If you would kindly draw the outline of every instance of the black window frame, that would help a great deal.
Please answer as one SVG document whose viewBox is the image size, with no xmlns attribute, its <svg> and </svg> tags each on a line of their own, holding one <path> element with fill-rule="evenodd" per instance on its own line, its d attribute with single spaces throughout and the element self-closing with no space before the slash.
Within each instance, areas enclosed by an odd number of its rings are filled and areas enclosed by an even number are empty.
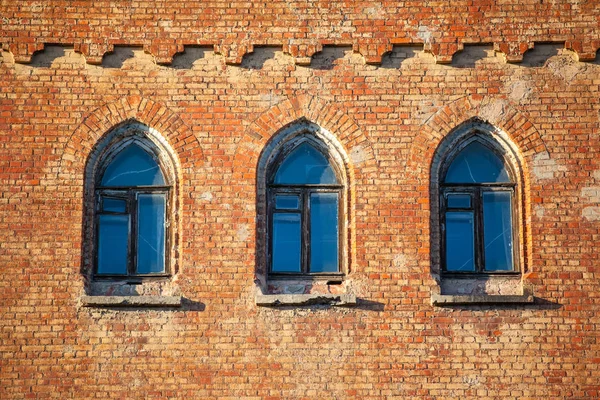
<svg viewBox="0 0 600 400">
<path fill-rule="evenodd" d="M 161 162 L 156 149 L 145 140 L 137 138 L 120 141 L 114 145 L 107 151 L 96 176 L 95 182 L 99 183 L 108 167 L 121 152 L 131 145 L 136 145 L 150 155 L 159 168 L 167 184 L 161 185 L 115 186 L 104 186 L 97 184 L 94 188 L 94 254 L 93 275 L 95 280 L 128 280 L 139 281 L 148 279 L 167 278 L 171 276 L 170 261 L 171 238 L 170 229 L 170 219 L 173 189 L 168 180 L 168 176 Z M 138 198 L 139 194 L 165 194 L 165 204 L 164 225 L 165 229 L 164 260 L 164 272 L 156 273 L 138 273 L 137 252 L 138 208 Z M 98 273 L 100 215 L 129 215 L 127 270 L 127 274 L 104 274 Z M 104 198 L 124 200 L 126 204 L 125 212 L 102 211 Z"/>
<path fill-rule="evenodd" d="M 338 166 L 324 146 L 315 139 L 301 134 L 285 146 L 270 164 L 267 173 L 267 194 L 266 198 L 267 210 L 267 271 L 270 279 L 278 280 L 282 279 L 323 280 L 331 279 L 335 280 L 342 279 L 345 275 L 343 268 L 345 264 L 344 239 L 344 214 L 345 186 Z M 310 197 L 312 193 L 335 193 L 338 197 L 338 250 L 338 264 L 336 272 L 310 272 L 310 241 L 311 237 L 310 216 Z M 307 143 L 324 156 L 333 170 L 338 184 L 274 184 L 275 177 L 279 168 L 289 155 L 304 143 Z M 272 272 L 273 245 L 273 216 L 278 213 L 294 213 L 294 211 L 301 215 L 301 249 L 300 272 Z M 276 195 L 294 194 L 299 196 L 299 203 L 298 210 L 282 209 L 276 209 Z"/>
<path fill-rule="evenodd" d="M 439 200 L 440 204 L 439 211 L 440 249 L 441 273 L 446 276 L 459 277 L 464 277 L 498 275 L 521 275 L 520 258 L 520 241 L 518 225 L 519 209 L 517 200 L 519 196 L 519 187 L 512 166 L 500 152 L 485 141 L 475 136 L 462 142 L 457 151 L 444 161 L 439 188 Z M 509 192 L 511 196 L 511 218 L 512 252 L 513 269 L 504 271 L 491 271 L 485 269 L 485 249 L 483 203 L 483 193 L 492 191 Z M 461 152 L 473 142 L 477 142 L 493 153 L 501 160 L 511 182 L 493 183 L 445 183 L 446 177 L 449 168 Z M 473 212 L 474 222 L 474 257 L 475 271 L 459 271 L 447 269 L 446 251 L 447 247 L 445 226 L 447 212 Z M 448 207 L 448 194 L 469 194 L 471 201 L 470 207 Z"/>
</svg>

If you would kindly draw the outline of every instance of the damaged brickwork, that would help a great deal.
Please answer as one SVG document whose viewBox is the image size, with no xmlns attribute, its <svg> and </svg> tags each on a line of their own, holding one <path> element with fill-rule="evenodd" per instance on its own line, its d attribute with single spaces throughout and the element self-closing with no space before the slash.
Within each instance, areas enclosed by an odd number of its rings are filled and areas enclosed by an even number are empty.
<svg viewBox="0 0 600 400">
<path fill-rule="evenodd" d="M 53 2 L 8 0 L 0 3 L 0 398 L 279 399 L 600 398 L 600 73 L 600 10 L 596 1 L 385 2 L 341 1 L 197 2 Z M 94 276 L 93 199 L 95 162 L 110 142 L 133 131 L 154 143 L 168 166 L 174 194 L 169 221 L 169 276 L 158 279 L 100 280 Z M 268 273 L 265 165 L 271 151 L 297 133 L 317 136 L 343 173 L 342 277 L 328 280 L 272 280 Z M 444 157 L 475 129 L 497 144 L 516 173 L 518 273 L 508 276 L 444 277 L 440 264 L 439 169 Z"/>
</svg>

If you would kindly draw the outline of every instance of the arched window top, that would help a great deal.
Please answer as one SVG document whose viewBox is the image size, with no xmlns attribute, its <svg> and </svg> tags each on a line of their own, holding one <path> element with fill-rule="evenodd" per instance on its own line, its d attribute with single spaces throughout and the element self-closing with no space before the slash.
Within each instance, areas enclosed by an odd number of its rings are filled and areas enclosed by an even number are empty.
<svg viewBox="0 0 600 400">
<path fill-rule="evenodd" d="M 460 183 L 464 184 L 481 183 L 510 183 L 512 181 L 503 161 L 496 153 L 486 146 L 477 141 L 473 141 L 461 150 L 454 158 L 448 168 L 445 176 L 444 183 Z"/>
<path fill-rule="evenodd" d="M 165 180 L 160 167 L 154 157 L 133 141 L 123 149 L 113 158 L 105 169 L 101 181 L 101 186 L 108 187 L 117 187 L 152 186 L 161 186 L 165 185 Z"/>
<path fill-rule="evenodd" d="M 307 142 L 303 142 L 290 153 L 285 158 L 277 170 L 274 179 L 274 184 L 339 184 L 336 174 L 332 166 L 325 156 L 317 149 Z"/>
</svg>

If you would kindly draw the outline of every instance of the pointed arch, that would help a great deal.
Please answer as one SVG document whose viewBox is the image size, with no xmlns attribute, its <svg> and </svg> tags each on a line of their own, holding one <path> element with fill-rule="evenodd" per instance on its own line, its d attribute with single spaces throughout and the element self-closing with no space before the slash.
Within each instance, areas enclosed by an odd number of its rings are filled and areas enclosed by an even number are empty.
<svg viewBox="0 0 600 400">
<path fill-rule="evenodd" d="M 499 275 L 491 276 L 488 272 L 499 273 L 520 273 L 511 277 L 507 274 L 501 278 L 519 282 L 513 289 L 517 292 L 522 289 L 522 275 L 530 271 L 531 259 L 531 236 L 529 230 L 531 217 L 529 195 L 529 185 L 525 159 L 517 146 L 507 134 L 500 129 L 479 119 L 473 119 L 457 126 L 442 140 L 435 150 L 430 167 L 431 245 L 431 273 L 442 285 L 441 290 L 448 294 L 457 288 L 448 287 L 448 282 L 456 283 L 452 277 L 445 276 L 444 270 L 455 269 L 457 266 L 448 266 L 445 260 L 448 230 L 446 216 L 452 207 L 463 213 L 465 218 L 471 215 L 474 232 L 474 254 L 468 271 L 483 273 L 470 284 L 473 288 L 478 286 L 487 287 L 485 281 L 499 280 Z M 488 189 L 504 191 L 511 194 L 510 218 L 512 226 L 511 243 L 514 263 L 504 267 L 508 270 L 493 270 L 492 264 L 484 265 L 484 253 L 488 248 L 484 242 L 484 201 L 482 196 Z M 448 170 L 459 158 L 465 156 L 465 150 L 475 145 L 480 146 L 478 153 L 472 153 L 470 157 L 485 157 L 484 153 L 489 151 L 489 157 L 496 158 L 503 166 L 495 165 L 506 173 L 498 184 L 491 177 L 479 178 L 464 182 L 445 181 Z M 468 206 L 451 206 L 448 202 L 449 193 L 465 194 L 469 199 Z M 482 184 L 477 181 L 487 181 Z M 499 175 L 504 172 L 496 171 Z M 451 273 L 461 272 L 456 270 Z M 484 290 L 480 288 L 472 290 Z"/>
<path fill-rule="evenodd" d="M 138 123 L 146 126 L 156 139 L 169 145 L 177 156 L 182 165 L 200 167 L 204 161 L 204 156 L 199 142 L 185 122 L 178 115 L 162 104 L 137 96 L 128 96 L 100 107 L 89 114 L 81 123 L 68 139 L 59 163 L 59 176 L 69 176 L 69 181 L 79 186 L 82 181 L 85 163 L 97 144 L 102 140 L 103 136 L 121 126 L 133 123 Z"/>
<path fill-rule="evenodd" d="M 311 226 L 306 222 L 310 217 L 310 212 L 305 205 L 313 201 L 316 191 L 335 200 L 337 212 L 337 241 L 331 246 L 337 246 L 338 256 L 335 267 L 314 267 L 314 258 L 310 258 L 311 250 L 307 248 L 307 243 L 314 239 L 312 232 L 306 233 L 306 237 L 297 239 L 301 243 L 303 255 L 302 264 L 298 264 L 296 278 L 316 272 L 324 272 L 323 276 L 330 279 L 336 275 L 341 276 L 350 272 L 353 258 L 353 246 L 354 236 L 350 227 L 354 225 L 352 215 L 355 200 L 351 188 L 354 175 L 349 156 L 342 145 L 333 134 L 314 123 L 305 120 L 301 120 L 282 129 L 271 137 L 258 158 L 256 172 L 257 214 L 257 252 L 256 277 L 266 285 L 267 275 L 277 272 L 272 265 L 273 248 L 271 243 L 275 203 L 276 194 L 288 192 L 297 197 L 299 206 L 297 222 Z M 275 178 L 281 166 L 303 148 L 314 151 L 313 157 L 317 159 L 321 156 L 321 161 L 313 161 L 320 172 L 328 176 L 323 180 L 308 176 L 306 181 L 291 182 L 289 186 L 276 182 Z M 330 252 L 329 257 L 335 260 L 335 255 Z"/>
<path fill-rule="evenodd" d="M 158 131 L 134 120 L 127 120 L 102 135 L 99 141 L 95 143 L 85 162 L 84 175 L 84 201 L 82 271 L 89 284 L 93 283 L 95 275 L 126 278 L 135 275 L 165 277 L 177 273 L 179 268 L 180 242 L 181 167 L 177 153 Z M 128 244 L 120 246 L 127 258 L 124 265 L 127 269 L 103 270 L 99 259 L 103 240 L 100 232 L 102 215 L 111 215 L 114 220 L 117 213 L 123 221 L 127 220 L 130 228 L 120 235 Z M 105 209 L 105 204 L 109 199 L 112 204 L 123 203 L 120 209 Z M 104 180 L 105 175 L 115 172 L 118 180 L 114 183 Z M 118 179 L 128 173 L 138 179 Z M 144 178 L 149 169 L 157 169 L 152 176 Z M 144 232 L 154 235 L 149 241 Z M 145 260 L 149 255 L 155 258 Z"/>
<path fill-rule="evenodd" d="M 443 107 L 425 121 L 421 130 L 412 142 L 410 155 L 405 162 L 406 172 L 417 176 L 425 171 L 430 166 L 423 161 L 432 159 L 437 148 L 448 133 L 453 131 L 462 125 L 474 122 L 483 122 L 494 126 L 503 131 L 515 146 L 520 149 L 520 154 L 530 163 L 536 155 L 549 152 L 541 134 L 530 120 L 526 116 L 507 100 L 472 95 L 459 98 Z"/>
<path fill-rule="evenodd" d="M 323 138 L 323 142 L 343 149 L 339 153 L 345 167 L 348 197 L 345 205 L 348 209 L 347 228 L 347 270 L 351 272 L 356 260 L 354 213 L 356 197 L 356 191 L 367 190 L 366 182 L 374 177 L 378 167 L 375 151 L 369 138 L 354 119 L 336 107 L 334 103 L 309 95 L 300 95 L 282 101 L 268 109 L 250 123 L 236 146 L 233 167 L 233 179 L 237 184 L 237 191 L 246 195 L 237 197 L 238 209 L 248 210 L 248 223 L 250 229 L 256 232 L 255 252 L 254 259 L 245 260 L 250 265 L 254 265 L 257 281 L 264 289 L 266 285 L 265 252 L 264 233 L 266 226 L 266 212 L 264 208 L 265 200 L 261 195 L 266 189 L 259 187 L 264 181 L 259 178 L 265 173 L 259 170 L 263 164 L 261 157 L 269 153 L 268 147 L 274 144 L 273 138 L 288 130 L 301 130 L 303 126 L 314 126 L 313 132 L 328 132 Z M 246 193 L 256 193 L 257 198 L 249 198 Z"/>
</svg>

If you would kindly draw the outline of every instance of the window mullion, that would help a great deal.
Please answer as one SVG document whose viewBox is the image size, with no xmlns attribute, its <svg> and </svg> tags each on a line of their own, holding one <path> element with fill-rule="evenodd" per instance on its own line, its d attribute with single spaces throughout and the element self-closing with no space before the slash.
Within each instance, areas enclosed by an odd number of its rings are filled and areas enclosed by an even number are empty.
<svg viewBox="0 0 600 400">
<path fill-rule="evenodd" d="M 303 273 L 310 273 L 310 190 L 304 189 L 302 192 L 302 199 L 303 203 L 301 221 L 302 229 L 301 242 L 302 260 L 301 265 L 301 269 Z"/>
<path fill-rule="evenodd" d="M 137 198 L 136 199 L 137 192 L 134 190 L 130 190 L 128 194 L 129 208 L 129 229 L 128 252 L 128 275 L 135 275 L 137 268 Z"/>
<path fill-rule="evenodd" d="M 485 268 L 485 261 L 484 240 L 483 236 L 484 232 L 483 225 L 483 199 L 482 188 L 476 188 L 474 193 L 475 219 L 475 240 L 476 268 L 478 272 L 484 272 Z"/>
</svg>

